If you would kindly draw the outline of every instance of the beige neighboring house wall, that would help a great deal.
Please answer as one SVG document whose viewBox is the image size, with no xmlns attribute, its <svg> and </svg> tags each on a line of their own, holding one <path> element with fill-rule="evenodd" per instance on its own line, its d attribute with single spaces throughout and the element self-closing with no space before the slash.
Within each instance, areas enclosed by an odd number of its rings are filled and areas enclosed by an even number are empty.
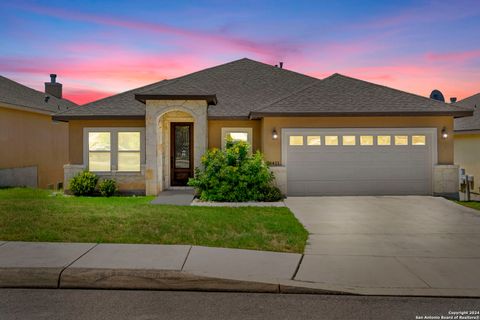
<svg viewBox="0 0 480 320">
<path fill-rule="evenodd" d="M 68 123 L 58 122 L 53 122 L 50 113 L 45 113 L 33 111 L 26 108 L 24 109 L 0 104 L 0 146 L 1 150 L 0 165 L 0 169 L 6 169 L 32 167 L 37 167 L 37 186 L 40 188 L 57 187 L 58 183 L 63 182 L 63 166 L 68 160 Z"/>
<path fill-rule="evenodd" d="M 454 147 L 455 163 L 466 170 L 466 174 L 474 176 L 475 192 L 480 192 L 480 131 L 473 133 L 458 133 L 454 135 L 455 143 Z"/>
</svg>

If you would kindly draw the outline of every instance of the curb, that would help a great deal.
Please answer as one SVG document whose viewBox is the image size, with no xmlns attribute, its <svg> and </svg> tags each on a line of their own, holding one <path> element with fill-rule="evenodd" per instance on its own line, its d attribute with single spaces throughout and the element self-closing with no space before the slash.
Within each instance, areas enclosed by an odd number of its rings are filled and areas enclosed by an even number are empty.
<svg viewBox="0 0 480 320">
<path fill-rule="evenodd" d="M 219 278 L 200 276 L 182 271 L 166 270 L 111 269 L 86 269 L 77 268 L 73 269 L 43 268 L 0 268 L 0 288 L 37 288 L 60 289 L 97 289 L 152 290 L 195 291 L 266 293 L 303 294 L 352 294 L 347 292 L 335 291 L 274 283 Z"/>
</svg>

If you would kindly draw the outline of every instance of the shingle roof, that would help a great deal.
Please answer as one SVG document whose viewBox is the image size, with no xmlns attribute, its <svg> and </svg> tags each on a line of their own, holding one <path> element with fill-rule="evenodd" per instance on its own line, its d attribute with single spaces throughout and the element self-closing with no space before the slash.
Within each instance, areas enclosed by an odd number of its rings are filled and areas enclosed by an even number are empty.
<svg viewBox="0 0 480 320">
<path fill-rule="evenodd" d="M 454 126 L 456 131 L 465 131 L 480 130 L 480 93 L 464 99 L 458 102 L 457 104 L 464 107 L 474 108 L 473 116 L 456 119 Z"/>
<path fill-rule="evenodd" d="M 99 100 L 61 113 L 55 116 L 56 119 L 65 120 L 79 118 L 117 118 L 124 117 L 143 118 L 145 114 L 145 100 L 147 96 L 168 97 L 181 97 L 212 98 L 208 111 L 209 118 L 238 118 L 259 117 L 263 114 L 306 115 L 320 114 L 363 115 L 427 114 L 464 116 L 472 113 L 467 109 L 386 87 L 336 74 L 322 80 L 245 58 L 203 70 L 171 80 L 165 80 Z"/>
<path fill-rule="evenodd" d="M 208 112 L 209 118 L 233 118 L 240 117 L 247 118 L 251 111 L 270 102 L 274 101 L 286 94 L 290 94 L 307 85 L 321 80 L 245 58 L 207 69 L 171 80 L 166 80 L 90 103 L 61 114 L 64 119 L 80 117 L 113 116 L 145 116 L 145 104 L 135 100 L 135 94 L 179 95 L 184 94 L 197 95 L 214 94 L 218 100 L 218 104 L 209 106 Z M 199 92 L 195 92 L 194 88 L 198 88 Z"/>
<path fill-rule="evenodd" d="M 60 120 L 64 120 L 80 118 L 100 117 L 111 118 L 123 117 L 140 118 L 145 118 L 145 104 L 135 99 L 135 93 L 160 85 L 159 84 L 168 82 L 168 80 L 164 80 L 158 82 L 137 88 L 85 104 L 58 114 L 53 118 Z"/>
<path fill-rule="evenodd" d="M 468 109 L 457 106 L 383 86 L 337 74 L 335 74 L 325 79 L 306 87 L 295 93 L 252 112 L 253 117 L 261 116 L 270 114 L 301 115 L 380 115 L 410 114 L 414 115 L 433 114 L 452 114 L 456 116 L 468 115 L 472 112 Z"/>
<path fill-rule="evenodd" d="M 75 103 L 65 99 L 59 99 L 43 92 L 38 91 L 28 87 L 0 75 L 0 105 L 2 103 L 30 109 L 37 112 L 47 112 L 52 114 L 66 110 L 77 106 Z M 46 95 L 49 97 L 47 103 L 45 100 Z"/>
</svg>

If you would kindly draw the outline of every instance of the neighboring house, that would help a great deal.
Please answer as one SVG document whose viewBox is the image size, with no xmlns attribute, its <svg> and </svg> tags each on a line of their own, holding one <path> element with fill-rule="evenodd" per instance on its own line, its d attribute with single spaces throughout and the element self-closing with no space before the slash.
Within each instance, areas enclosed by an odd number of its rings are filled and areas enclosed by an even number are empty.
<svg viewBox="0 0 480 320">
<path fill-rule="evenodd" d="M 0 186 L 25 186 L 45 188 L 58 188 L 63 182 L 63 166 L 68 160 L 68 123 L 53 122 L 51 116 L 57 112 L 67 110 L 78 105 L 61 98 L 63 86 L 55 81 L 55 75 L 51 75 L 51 82 L 45 84 L 46 93 L 40 92 L 1 76 L 0 77 Z"/>
<path fill-rule="evenodd" d="M 454 151 L 455 163 L 466 170 L 466 174 L 474 176 L 475 192 L 480 193 L 480 110 L 480 93 L 479 93 L 456 103 L 464 107 L 474 108 L 474 113 L 472 117 L 459 118 L 455 120 L 455 140 Z"/>
<path fill-rule="evenodd" d="M 337 74 L 321 80 L 273 66 L 247 59 L 241 59 L 174 79 L 163 81 L 106 98 L 55 115 L 53 119 L 69 122 L 70 141 L 69 164 L 65 166 L 65 182 L 85 168 L 104 177 L 115 177 L 124 191 L 139 192 L 154 195 L 169 188 L 186 185 L 207 148 L 223 148 L 227 136 L 250 142 L 255 150 L 261 150 L 268 161 L 274 164 L 277 185 L 288 195 L 318 195 L 449 194 L 454 195 L 458 190 L 458 167 L 453 165 L 453 122 L 455 117 L 471 116 L 471 110 Z"/>
</svg>

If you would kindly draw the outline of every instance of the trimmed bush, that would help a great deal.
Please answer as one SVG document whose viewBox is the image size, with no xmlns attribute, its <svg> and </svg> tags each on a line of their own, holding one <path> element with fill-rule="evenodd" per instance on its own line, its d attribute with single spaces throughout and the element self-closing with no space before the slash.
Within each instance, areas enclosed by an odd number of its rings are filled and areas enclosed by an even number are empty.
<svg viewBox="0 0 480 320">
<path fill-rule="evenodd" d="M 102 196 L 107 197 L 114 196 L 117 191 L 118 190 L 117 185 L 115 180 L 111 179 L 103 179 L 99 184 L 99 190 Z"/>
<path fill-rule="evenodd" d="M 195 188 L 200 199 L 204 201 L 233 202 L 260 201 L 277 201 L 283 198 L 281 192 L 273 185 L 274 175 L 269 169 L 260 152 L 249 154 L 250 146 L 245 142 L 235 142 L 228 140 L 225 150 L 213 149 L 208 151 L 202 158 L 202 169 L 197 168 L 195 174 L 195 178 L 189 180 L 189 185 Z"/>
<path fill-rule="evenodd" d="M 98 176 L 91 172 L 83 171 L 72 178 L 69 185 L 69 189 L 74 195 L 78 196 L 82 196 L 93 195 L 98 181 Z"/>
</svg>

